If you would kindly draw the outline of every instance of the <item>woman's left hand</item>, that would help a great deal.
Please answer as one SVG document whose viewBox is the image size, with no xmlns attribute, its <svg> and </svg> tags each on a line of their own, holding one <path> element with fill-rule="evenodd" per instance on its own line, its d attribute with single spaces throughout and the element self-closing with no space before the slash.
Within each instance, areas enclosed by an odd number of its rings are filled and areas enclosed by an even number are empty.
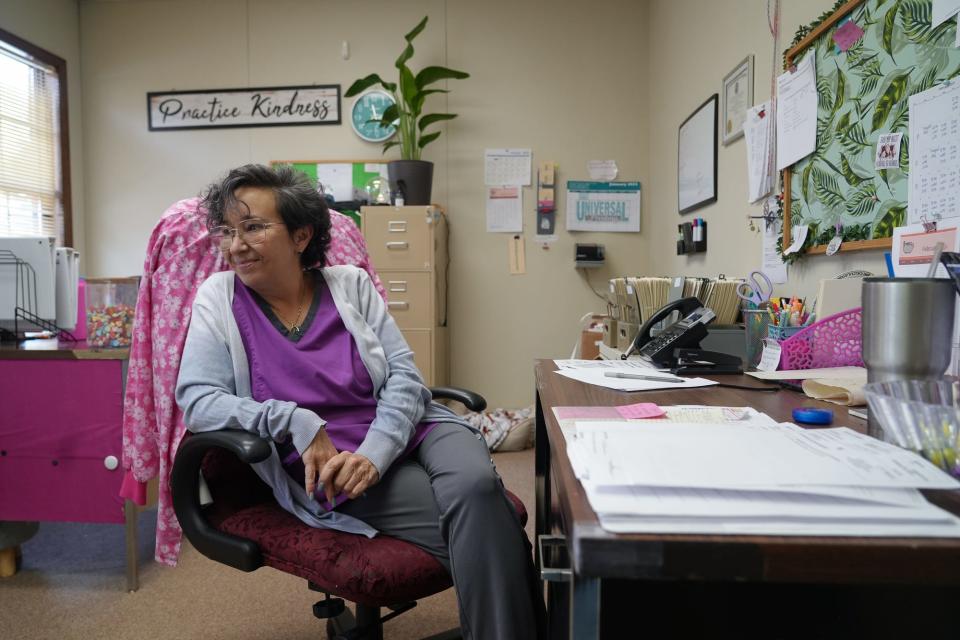
<svg viewBox="0 0 960 640">
<path fill-rule="evenodd" d="M 347 451 L 342 451 L 326 462 L 320 474 L 320 479 L 327 499 L 332 505 L 335 496 L 342 492 L 346 493 L 349 498 L 353 499 L 361 495 L 379 480 L 379 473 L 375 465 L 365 456 Z"/>
</svg>

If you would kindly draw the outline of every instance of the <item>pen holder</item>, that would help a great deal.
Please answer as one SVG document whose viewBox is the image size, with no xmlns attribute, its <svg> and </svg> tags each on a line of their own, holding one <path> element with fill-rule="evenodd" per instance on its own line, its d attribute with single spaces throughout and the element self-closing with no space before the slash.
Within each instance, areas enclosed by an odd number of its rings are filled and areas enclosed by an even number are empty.
<svg viewBox="0 0 960 640">
<path fill-rule="evenodd" d="M 746 360 L 748 367 L 755 368 L 759 362 L 763 351 L 763 341 L 767 336 L 767 331 L 769 323 L 769 312 L 764 309 L 742 309 L 745 330 Z"/>
<path fill-rule="evenodd" d="M 800 326 L 781 326 L 772 324 L 768 324 L 767 337 L 782 341 L 794 335 L 806 327 Z"/>
</svg>

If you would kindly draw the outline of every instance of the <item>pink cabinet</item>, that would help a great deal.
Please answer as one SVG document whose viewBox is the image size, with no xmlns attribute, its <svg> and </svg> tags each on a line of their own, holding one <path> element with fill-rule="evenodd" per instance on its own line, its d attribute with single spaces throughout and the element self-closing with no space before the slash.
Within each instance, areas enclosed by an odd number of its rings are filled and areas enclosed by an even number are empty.
<svg viewBox="0 0 960 640">
<path fill-rule="evenodd" d="M 123 360 L 73 360 L 65 359 L 31 360 L 2 359 L 0 366 L 0 520 L 74 521 L 124 523 L 123 501 L 118 495 L 121 481 Z"/>
<path fill-rule="evenodd" d="M 129 545 L 135 532 L 136 509 L 118 496 L 122 480 L 122 412 L 127 349 L 97 351 L 78 346 L 44 350 L 20 350 L 6 346 L 0 347 L 0 520 L 87 522 L 127 524 L 127 550 L 128 588 L 136 589 L 135 545 Z"/>
</svg>

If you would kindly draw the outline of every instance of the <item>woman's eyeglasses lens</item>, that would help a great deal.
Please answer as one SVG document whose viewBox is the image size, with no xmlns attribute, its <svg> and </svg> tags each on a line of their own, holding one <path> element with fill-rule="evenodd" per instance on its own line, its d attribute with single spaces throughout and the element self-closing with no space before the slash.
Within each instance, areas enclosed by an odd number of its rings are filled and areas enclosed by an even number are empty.
<svg viewBox="0 0 960 640">
<path fill-rule="evenodd" d="M 242 241 L 246 244 L 250 245 L 257 244 L 264 242 L 267 228 L 272 225 L 259 220 L 245 220 L 236 228 L 225 225 L 213 228 L 210 233 L 213 240 L 220 245 L 221 249 L 226 250 L 231 246 L 235 234 L 239 233 Z"/>
</svg>

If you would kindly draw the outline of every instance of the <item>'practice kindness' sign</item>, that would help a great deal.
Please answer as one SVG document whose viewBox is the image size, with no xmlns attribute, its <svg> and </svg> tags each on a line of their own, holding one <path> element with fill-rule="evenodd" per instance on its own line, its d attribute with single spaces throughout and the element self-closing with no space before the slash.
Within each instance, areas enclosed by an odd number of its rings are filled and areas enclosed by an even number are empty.
<svg viewBox="0 0 960 640">
<path fill-rule="evenodd" d="M 340 124 L 340 85 L 312 85 L 304 86 L 185 91 L 181 92 L 151 92 L 147 93 L 148 123 L 150 131 L 207 128 Z"/>
</svg>

